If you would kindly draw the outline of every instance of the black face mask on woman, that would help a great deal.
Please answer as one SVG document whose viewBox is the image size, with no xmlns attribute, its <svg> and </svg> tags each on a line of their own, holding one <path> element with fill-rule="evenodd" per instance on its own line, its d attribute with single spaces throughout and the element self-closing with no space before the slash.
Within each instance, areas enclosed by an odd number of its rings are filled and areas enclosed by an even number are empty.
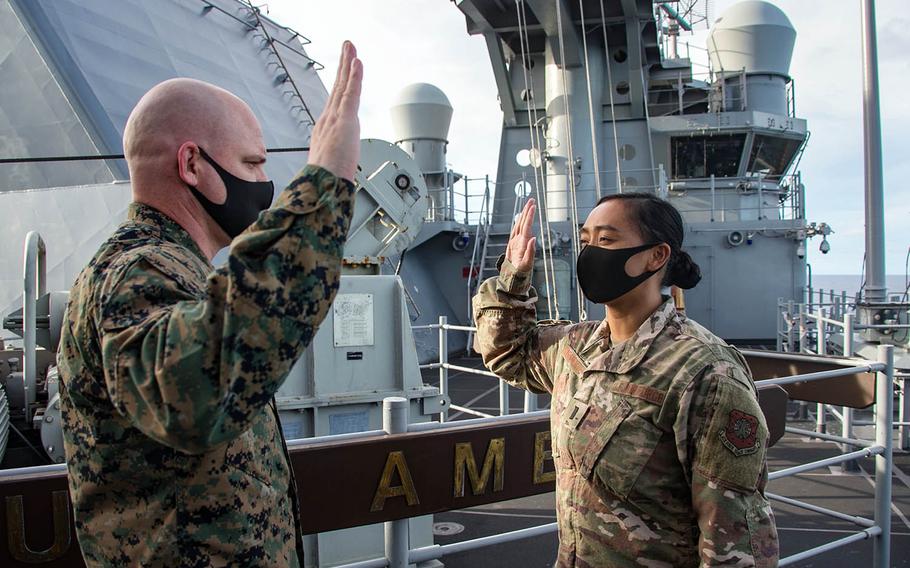
<svg viewBox="0 0 910 568">
<path fill-rule="evenodd" d="M 653 275 L 659 270 L 645 272 L 635 277 L 628 275 L 625 270 L 625 264 L 633 255 L 658 245 L 660 243 L 652 243 L 639 246 L 619 249 L 609 249 L 588 245 L 583 248 L 577 259 L 577 275 L 579 284 L 584 295 L 591 302 L 601 304 L 615 300 L 633 289 Z"/>
<path fill-rule="evenodd" d="M 270 206 L 274 192 L 274 185 L 272 181 L 260 182 L 244 180 L 235 176 L 223 168 L 200 147 L 200 154 L 206 161 L 210 163 L 219 175 L 226 188 L 226 198 L 223 204 L 217 204 L 209 200 L 193 186 L 188 186 L 193 195 L 221 229 L 232 239 L 239 235 L 257 219 L 259 214 Z"/>
</svg>

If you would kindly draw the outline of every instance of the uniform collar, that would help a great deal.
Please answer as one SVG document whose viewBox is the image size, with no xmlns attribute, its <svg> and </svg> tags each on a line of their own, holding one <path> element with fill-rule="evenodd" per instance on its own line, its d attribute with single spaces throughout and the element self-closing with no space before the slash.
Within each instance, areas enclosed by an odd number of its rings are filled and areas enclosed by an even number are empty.
<svg viewBox="0 0 910 568">
<path fill-rule="evenodd" d="M 651 346 L 655 338 L 666 328 L 669 323 L 679 317 L 673 299 L 667 299 L 636 331 L 630 338 L 614 348 L 609 349 L 610 330 L 606 318 L 591 339 L 600 342 L 603 353 L 592 359 L 585 372 L 602 371 L 621 374 L 630 372 L 641 363 Z"/>
<path fill-rule="evenodd" d="M 208 259 L 185 229 L 172 219 L 150 205 L 134 202 L 129 205 L 127 217 L 130 221 L 150 227 L 159 232 L 164 239 L 184 247 L 191 251 L 208 264 Z"/>
</svg>

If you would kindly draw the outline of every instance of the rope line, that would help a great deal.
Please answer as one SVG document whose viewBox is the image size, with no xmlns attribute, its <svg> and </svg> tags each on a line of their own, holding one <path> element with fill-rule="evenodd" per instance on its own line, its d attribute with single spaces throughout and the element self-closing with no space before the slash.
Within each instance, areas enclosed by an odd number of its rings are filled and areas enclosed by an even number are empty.
<svg viewBox="0 0 910 568">
<path fill-rule="evenodd" d="M 39 163 L 58 162 L 91 161 L 118 160 L 125 159 L 124 154 L 98 154 L 100 155 L 55 156 L 29 157 L 0 158 L 0 164 L 20 164 Z M 265 149 L 267 153 L 309 152 L 310 148 L 306 146 L 304 147 L 287 147 L 271 148 Z"/>
<path fill-rule="evenodd" d="M 559 316 L 559 306 L 555 272 L 555 263 L 552 251 L 553 247 L 552 234 L 550 227 L 547 193 L 548 182 L 542 161 L 544 145 L 541 140 L 540 123 L 547 119 L 546 115 L 539 117 L 536 104 L 528 106 L 532 110 L 533 122 L 533 137 L 536 143 L 538 163 L 535 167 L 541 178 L 541 183 L 538 193 L 539 201 L 541 205 L 539 215 L 541 219 L 542 239 L 543 247 L 542 254 L 544 265 L 546 287 L 548 294 L 548 306 L 555 308 L 550 315 L 551 319 Z M 522 0 L 520 7 L 524 41 L 522 48 L 527 56 L 527 64 L 525 70 L 529 79 L 526 83 L 532 99 L 534 90 L 534 81 L 533 74 L 528 71 L 531 66 L 530 46 L 527 25 L 527 18 L 524 1 Z"/>
<path fill-rule="evenodd" d="M 571 201 L 571 216 L 573 257 L 577 258 L 580 251 L 580 239 L 578 221 L 577 189 L 575 178 L 575 162 L 571 115 L 569 100 L 569 93 L 566 66 L 565 47 L 562 20 L 561 1 L 557 1 L 557 31 L 560 53 L 560 73 L 563 86 L 563 97 L 566 116 L 566 124 L 568 159 L 566 166 L 566 172 L 568 176 Z M 587 315 L 583 295 L 580 287 L 576 287 L 576 291 L 579 321 L 587 321 Z"/>
<path fill-rule="evenodd" d="M 545 286 L 547 293 L 547 303 L 548 317 L 554 320 L 554 302 L 556 306 L 556 313 L 558 317 L 558 298 L 556 292 L 555 269 L 553 262 L 551 249 L 549 220 L 546 214 L 547 205 L 546 194 L 546 176 L 543 172 L 541 145 L 536 105 L 531 103 L 533 99 L 533 75 L 529 75 L 530 61 L 530 49 L 526 23 L 526 14 L 523 0 L 515 0 L 519 23 L 519 34 L 525 90 L 527 95 L 526 106 L 528 117 L 528 125 L 532 151 L 536 152 L 537 158 L 537 165 L 532 164 L 535 177 L 535 193 L 537 197 L 539 225 L 541 229 L 541 250 L 544 269 Z"/>
<path fill-rule="evenodd" d="M 583 4 L 583 0 L 579 0 L 579 5 L 583 45 L 585 64 L 585 72 L 587 88 L 588 106 L 592 147 L 593 163 L 596 199 L 599 201 L 602 196 L 600 175 L 599 158 L 599 153 L 597 141 L 597 129 L 598 125 L 595 125 L 594 108 L 590 70 L 589 54 L 587 43 L 587 33 L 585 27 L 585 18 Z M 599 106 L 602 101 L 598 101 Z"/>
</svg>

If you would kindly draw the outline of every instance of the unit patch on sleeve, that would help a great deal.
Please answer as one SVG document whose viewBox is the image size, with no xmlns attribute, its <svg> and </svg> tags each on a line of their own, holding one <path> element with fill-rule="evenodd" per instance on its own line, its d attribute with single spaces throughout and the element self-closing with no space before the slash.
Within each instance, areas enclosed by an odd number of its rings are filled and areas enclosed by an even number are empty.
<svg viewBox="0 0 910 568">
<path fill-rule="evenodd" d="M 761 447 L 757 436 L 759 423 L 757 417 L 735 409 L 729 412 L 727 424 L 720 434 L 721 441 L 735 456 L 742 456 L 754 453 Z"/>
</svg>

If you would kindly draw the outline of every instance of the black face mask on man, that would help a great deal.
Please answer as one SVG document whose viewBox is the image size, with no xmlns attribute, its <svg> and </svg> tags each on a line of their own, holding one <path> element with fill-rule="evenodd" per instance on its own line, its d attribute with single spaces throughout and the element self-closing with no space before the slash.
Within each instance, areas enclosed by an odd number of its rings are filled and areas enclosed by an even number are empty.
<svg viewBox="0 0 910 568">
<path fill-rule="evenodd" d="M 633 256 L 638 253 L 658 245 L 660 243 L 652 243 L 639 246 L 619 249 L 609 249 L 588 245 L 583 248 L 577 259 L 577 275 L 579 284 L 585 297 L 591 302 L 601 304 L 610 302 L 620 297 L 633 289 L 660 270 L 647 271 L 637 276 L 629 276 L 625 269 L 626 262 Z"/>
<path fill-rule="evenodd" d="M 209 200 L 193 186 L 188 185 L 191 192 L 204 209 L 227 235 L 233 239 L 241 233 L 257 219 L 259 214 L 271 205 L 274 192 L 274 185 L 272 181 L 261 182 L 244 180 L 235 176 L 223 168 L 200 147 L 200 154 L 218 173 L 226 188 L 226 198 L 223 204 L 217 204 Z"/>
</svg>

